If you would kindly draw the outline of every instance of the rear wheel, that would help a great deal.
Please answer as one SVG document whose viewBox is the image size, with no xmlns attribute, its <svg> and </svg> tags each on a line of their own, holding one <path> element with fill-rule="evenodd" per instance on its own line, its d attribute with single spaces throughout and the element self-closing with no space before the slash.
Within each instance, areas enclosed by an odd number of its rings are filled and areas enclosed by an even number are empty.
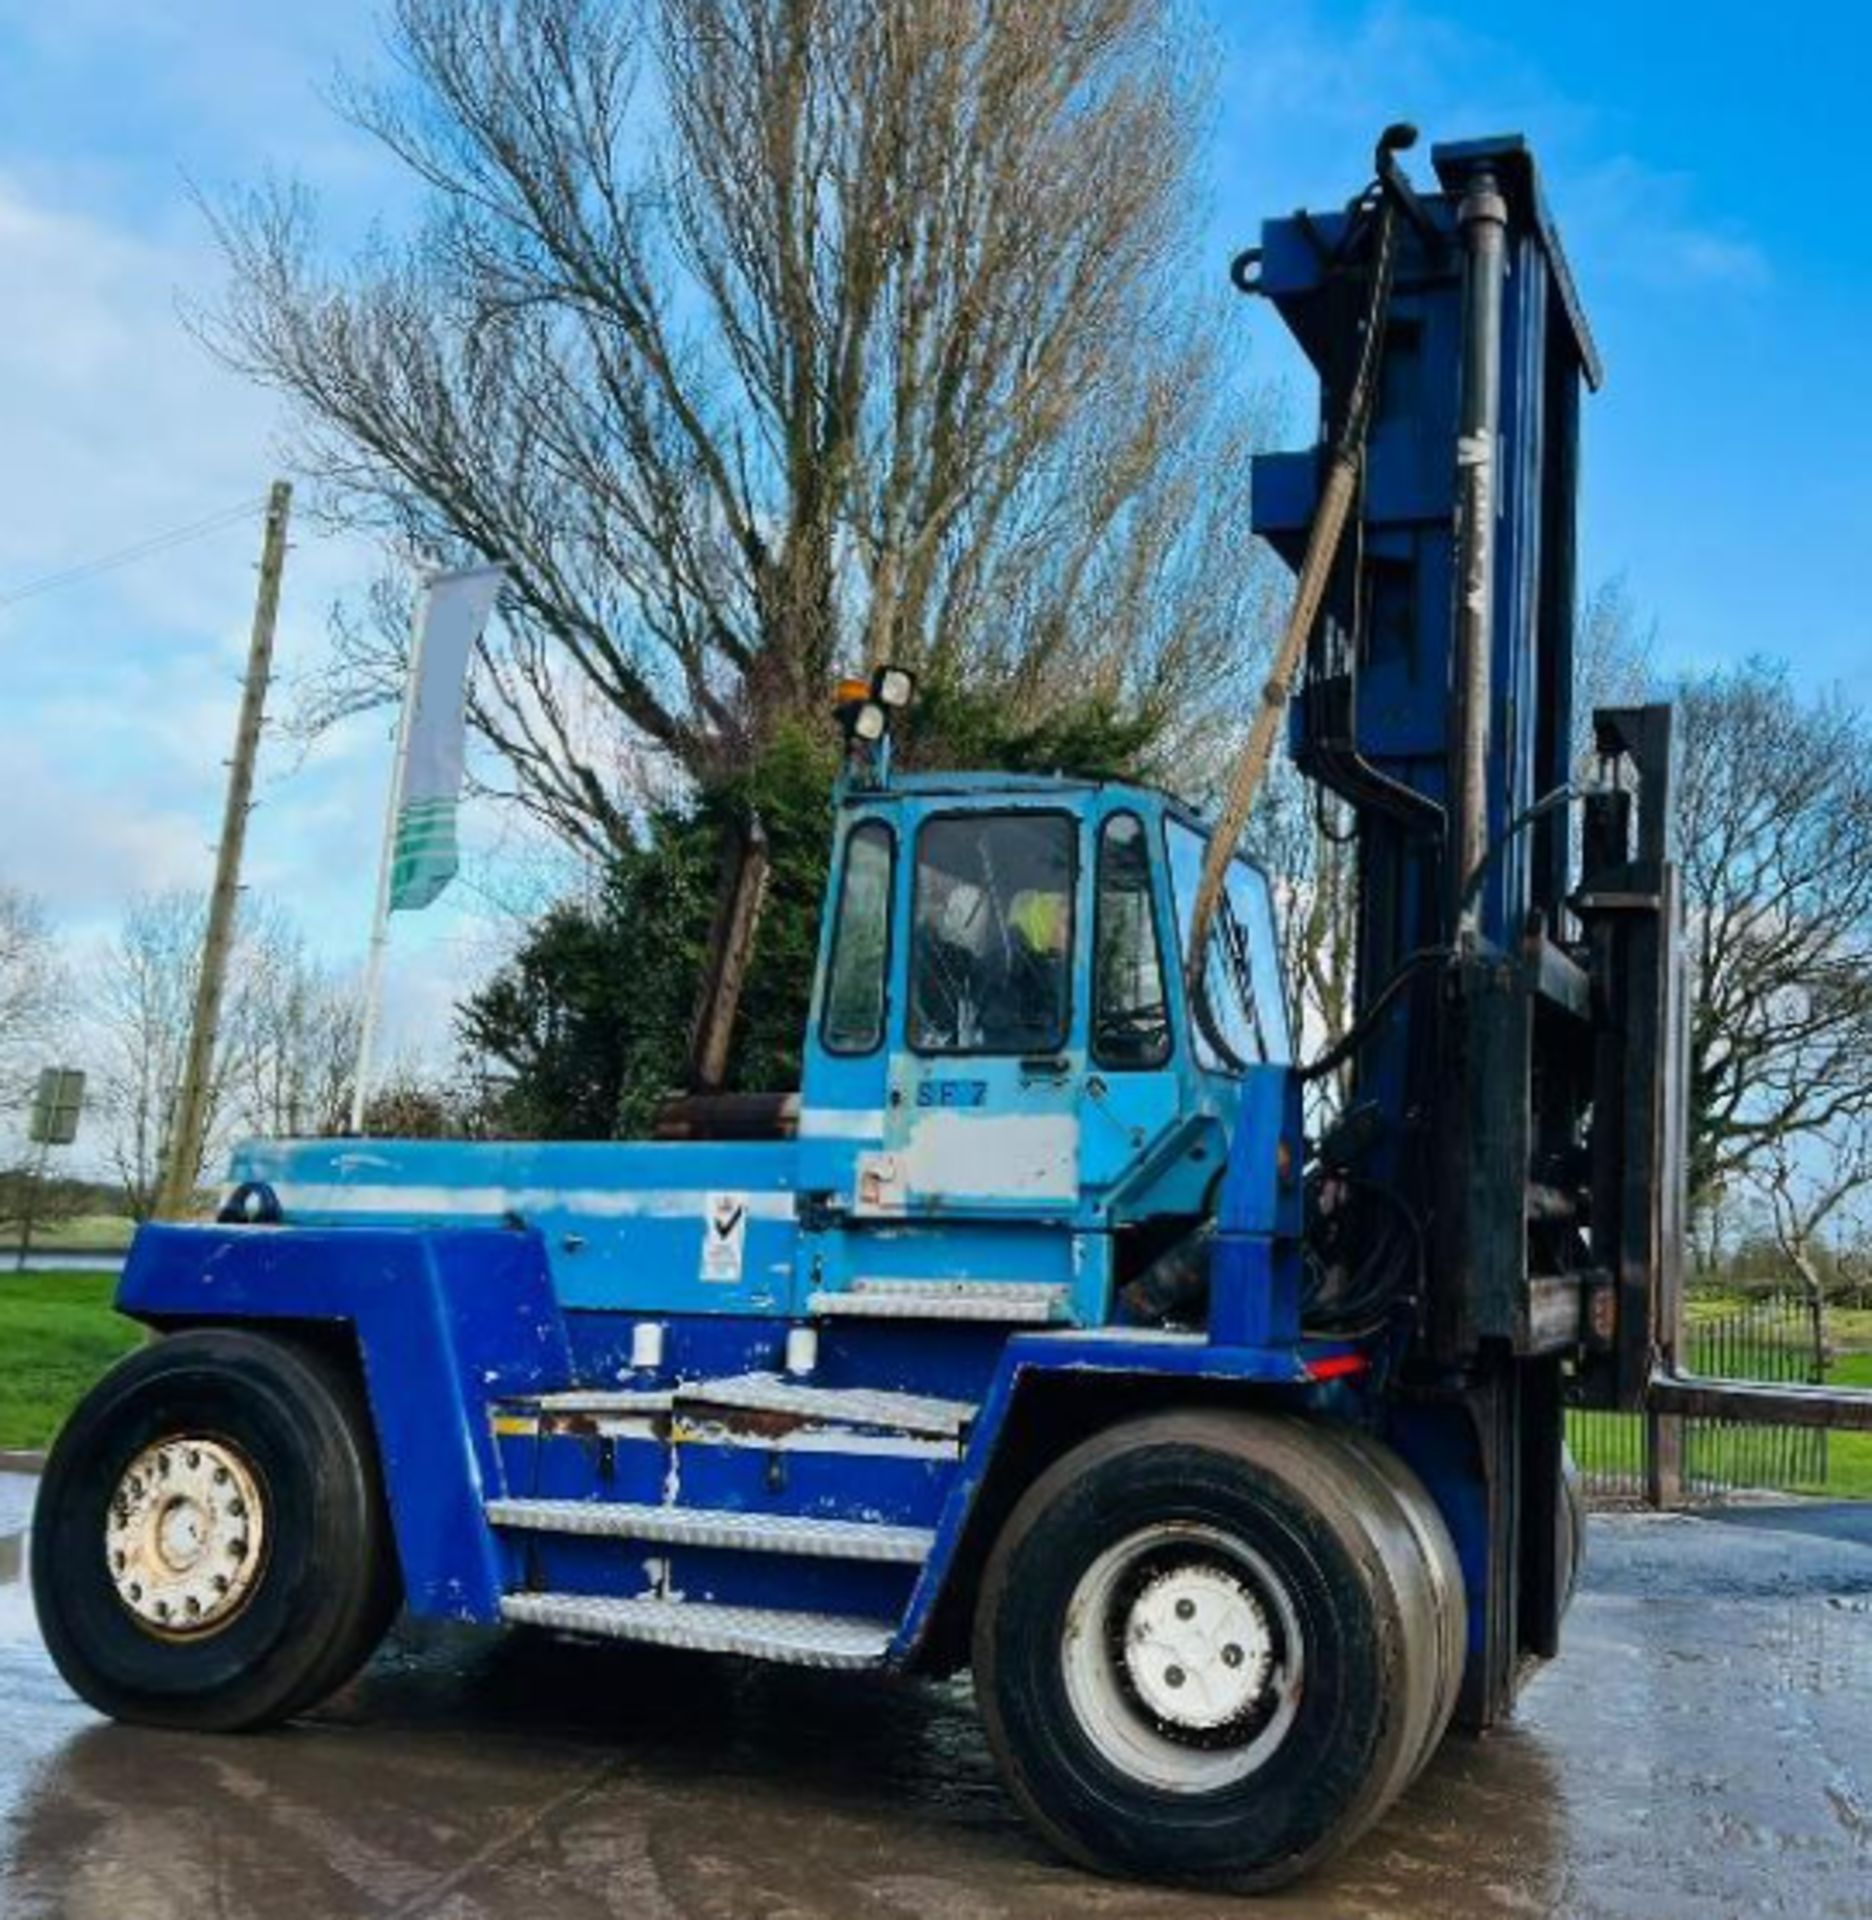
<svg viewBox="0 0 1872 1920">
<path fill-rule="evenodd" d="M 1434 1748 L 1448 1721 L 1460 1675 L 1462 1583 L 1440 1514 L 1403 1464 L 1371 1441 L 1282 1416 L 1195 1412 L 1154 1416 L 1107 1431 L 1056 1463 L 1016 1506 L 989 1560 L 976 1620 L 974 1666 L 986 1729 L 1014 1793 L 1035 1822 L 1070 1856 L 1101 1870 L 1221 1882 L 1247 1891 L 1281 1885 L 1352 1839 L 1383 1811 Z"/>
<path fill-rule="evenodd" d="M 398 1602 L 394 1557 L 368 1420 L 350 1381 L 310 1350 L 238 1329 L 209 1329 L 168 1337 L 122 1361 L 80 1405 L 53 1447 L 39 1494 L 32 1540 L 35 1605 L 48 1648 L 65 1679 L 86 1701 L 116 1718 L 172 1728 L 243 1730 L 286 1719 L 344 1684 L 379 1641 Z"/>
</svg>

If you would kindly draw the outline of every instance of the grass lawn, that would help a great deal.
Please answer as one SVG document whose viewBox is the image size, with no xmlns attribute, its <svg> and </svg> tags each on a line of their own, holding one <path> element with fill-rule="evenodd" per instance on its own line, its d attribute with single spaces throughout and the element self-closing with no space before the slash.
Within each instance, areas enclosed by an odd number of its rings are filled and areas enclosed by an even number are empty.
<svg viewBox="0 0 1872 1920">
<path fill-rule="evenodd" d="M 110 1310 L 117 1277 L 103 1273 L 8 1273 L 0 1274 L 0 1449 L 35 1449 L 44 1447 L 79 1397 L 115 1359 L 141 1342 L 144 1330 Z"/>
<path fill-rule="evenodd" d="M 1872 1309 L 1830 1304 L 1826 1313 L 1827 1336 L 1830 1346 L 1843 1355 L 1872 1352 Z M 1748 1296 L 1738 1292 L 1691 1292 L 1685 1302 L 1685 1320 L 1691 1328 L 1730 1316 L 1748 1304 Z"/>
<path fill-rule="evenodd" d="M 1834 1305 L 1826 1310 L 1827 1341 L 1835 1357 L 1826 1374 L 1831 1384 L 1872 1389 L 1872 1309 Z M 1872 1499 L 1872 1433 L 1835 1432 L 1827 1440 L 1827 1477 L 1823 1484 L 1800 1489 L 1837 1498 Z M 1732 1313 L 1744 1303 L 1744 1295 L 1724 1292 L 1689 1295 L 1685 1314 L 1691 1326 Z"/>
<path fill-rule="evenodd" d="M 1872 1499 L 1872 1432 L 1838 1432 L 1828 1436 L 1828 1477 L 1822 1490 L 1833 1497 Z M 1827 1372 L 1830 1383 L 1854 1387 L 1872 1388 L 1872 1352 L 1840 1353 Z M 1832 1336 L 1837 1344 L 1844 1345 L 1843 1336 L 1835 1331 Z"/>
<path fill-rule="evenodd" d="M 1568 1440 L 1577 1461 L 1586 1473 L 1615 1473 L 1634 1479 L 1642 1475 L 1644 1455 L 1639 1415 L 1574 1414 L 1568 1416 Z M 1872 1499 L 1872 1432 L 1832 1432 L 1827 1439 L 1827 1471 L 1825 1481 L 1801 1486 L 1792 1490 L 1837 1499 Z M 1872 1319 L 1872 1315 L 1834 1310 L 1829 1313 L 1829 1337 L 1837 1356 L 1827 1372 L 1829 1383 L 1872 1390 L 1872 1351 L 1840 1351 L 1865 1335 L 1850 1323 Z"/>
<path fill-rule="evenodd" d="M 135 1222 L 127 1217 L 111 1214 L 89 1214 L 35 1226 L 33 1245 L 46 1250 L 71 1249 L 89 1252 L 111 1252 L 127 1250 L 135 1230 Z"/>
</svg>

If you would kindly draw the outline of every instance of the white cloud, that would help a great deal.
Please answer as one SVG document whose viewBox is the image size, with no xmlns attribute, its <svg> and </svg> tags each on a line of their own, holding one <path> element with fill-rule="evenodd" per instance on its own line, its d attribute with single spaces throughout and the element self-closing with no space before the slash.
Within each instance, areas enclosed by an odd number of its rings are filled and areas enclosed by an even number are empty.
<svg viewBox="0 0 1872 1920">
<path fill-rule="evenodd" d="M 133 893 L 208 884 L 248 633 L 261 524 L 253 517 L 135 564 L 0 608 L 0 684 L 6 685 L 8 751 L 0 778 L 0 875 L 43 896 L 77 952 L 106 934 Z M 205 239 L 145 234 L 30 190 L 16 173 L 0 176 L 0 389 L 9 393 L 7 459 L 0 466 L 0 593 L 263 493 L 279 462 L 274 403 L 210 359 L 176 318 L 177 290 L 212 286 L 220 271 Z M 289 905 L 318 949 L 340 967 L 360 960 L 368 928 L 390 754 L 390 722 L 376 715 L 337 728 L 304 752 L 275 731 L 264 744 L 247 849 L 247 884 Z M 398 925 L 386 1025 L 389 1048 L 435 1058 L 447 1052 L 450 1005 L 487 942 L 475 927 L 487 908 L 464 886 L 414 926 Z M 301 514 L 289 553 L 275 661 L 274 717 L 284 717 L 291 681 L 323 656 L 327 607 L 379 565 L 369 546 L 321 537 Z M 501 830 L 481 808 L 464 821 L 471 851 Z"/>
<path fill-rule="evenodd" d="M 0 378 L 9 396 L 8 459 L 0 469 L 0 575 L 10 584 L 210 513 L 256 493 L 272 414 L 264 398 L 219 372 L 185 333 L 175 313 L 176 291 L 213 271 L 206 252 L 149 240 L 34 197 L 15 177 L 0 177 L 0 307 L 9 318 L 0 335 Z M 175 602 L 147 609 L 171 617 L 200 613 L 199 605 Z M 21 611 L 9 611 L 0 632 L 10 638 L 22 626 Z M 145 575 L 146 582 L 176 577 L 164 568 Z"/>
<path fill-rule="evenodd" d="M 1382 126 L 1398 118 L 1413 120 L 1428 143 L 1511 132 L 1527 134 L 1541 163 L 1572 258 L 1591 262 L 1584 293 L 1623 282 L 1648 291 L 1696 294 L 1761 286 L 1771 275 L 1766 253 L 1755 239 L 1702 213 L 1695 174 L 1614 151 L 1625 140 L 1593 103 L 1560 91 L 1507 41 L 1435 10 L 1380 1 L 1351 22 L 1324 23 L 1308 0 L 1268 0 L 1232 38 L 1225 88 L 1222 162 L 1230 189 L 1226 210 L 1331 204 L 1348 196 Z M 1428 176 L 1428 153 L 1421 150 L 1409 162 L 1420 179 Z"/>
<path fill-rule="evenodd" d="M 1709 223 L 1698 216 L 1696 176 L 1686 170 L 1660 170 L 1628 154 L 1619 154 L 1568 177 L 1566 216 L 1569 229 L 1579 236 L 1575 251 L 1590 250 L 1596 279 L 1626 279 L 1653 291 L 1699 293 L 1712 289 L 1756 289 L 1771 279 L 1770 261 L 1761 246 L 1744 232 Z"/>
</svg>

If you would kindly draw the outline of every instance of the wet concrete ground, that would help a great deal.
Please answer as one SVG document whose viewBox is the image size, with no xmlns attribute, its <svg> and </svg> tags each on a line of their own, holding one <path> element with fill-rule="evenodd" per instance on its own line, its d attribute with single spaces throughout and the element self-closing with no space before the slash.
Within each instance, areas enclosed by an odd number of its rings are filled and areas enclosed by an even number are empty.
<svg viewBox="0 0 1872 1920">
<path fill-rule="evenodd" d="M 1061 1864 L 1028 1833 L 998 1788 L 964 1686 L 896 1685 L 494 1635 L 432 1635 L 395 1640 L 360 1683 L 314 1719 L 274 1735 L 207 1741 L 104 1724 L 67 1695 L 36 1640 L 19 1570 L 32 1483 L 0 1473 L 0 1913 L 7 1920 L 185 1920 L 250 1915 L 287 1920 L 501 1920 L 724 1920 L 903 1915 L 959 1920 L 1205 1916 L 1236 1902 L 1096 1880 Z M 1643 1916 L 1872 1916 L 1872 1507 L 1760 1509 L 1702 1518 L 1611 1516 L 1595 1519 L 1589 1568 L 1562 1659 L 1534 1680 L 1516 1724 L 1479 1742 L 1456 1736 L 1378 1831 L 1304 1889 L 1240 1908 L 1270 1917 Z"/>
</svg>

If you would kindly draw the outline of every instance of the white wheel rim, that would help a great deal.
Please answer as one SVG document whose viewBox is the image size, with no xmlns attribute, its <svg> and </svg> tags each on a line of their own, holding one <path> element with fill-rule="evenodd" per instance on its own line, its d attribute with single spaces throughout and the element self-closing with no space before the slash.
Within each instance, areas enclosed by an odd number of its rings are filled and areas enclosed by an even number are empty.
<svg viewBox="0 0 1872 1920">
<path fill-rule="evenodd" d="M 119 1601 L 145 1631 L 163 1637 L 185 1638 L 217 1632 L 227 1626 L 250 1599 L 261 1570 L 266 1542 L 266 1515 L 258 1477 L 245 1457 L 226 1441 L 181 1434 L 146 1447 L 126 1468 L 107 1508 L 104 1541 L 107 1568 Z"/>
<path fill-rule="evenodd" d="M 1105 1760 L 1141 1783 L 1172 1793 L 1208 1793 L 1232 1785 L 1262 1767 L 1284 1740 L 1299 1705 L 1305 1650 L 1293 1601 L 1264 1557 L 1219 1529 L 1190 1523 L 1164 1523 L 1141 1530 L 1102 1552 L 1080 1578 L 1068 1606 L 1060 1656 L 1068 1701 L 1083 1732 Z"/>
</svg>

